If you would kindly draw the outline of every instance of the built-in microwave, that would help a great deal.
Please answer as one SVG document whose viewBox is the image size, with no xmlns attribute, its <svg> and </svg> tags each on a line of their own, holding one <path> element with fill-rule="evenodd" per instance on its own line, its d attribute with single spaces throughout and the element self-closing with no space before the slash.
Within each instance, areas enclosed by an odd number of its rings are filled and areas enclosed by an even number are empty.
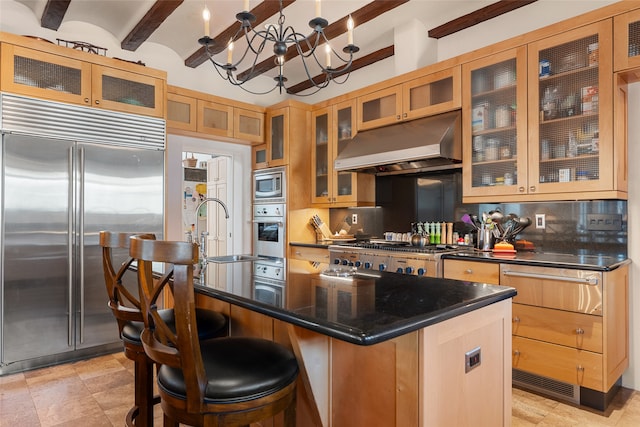
<svg viewBox="0 0 640 427">
<path fill-rule="evenodd" d="M 255 170 L 254 175 L 253 189 L 254 191 L 254 203 L 280 203 L 285 202 L 286 189 L 285 170 L 284 166 L 278 168 L 274 168 L 259 170 Z"/>
</svg>

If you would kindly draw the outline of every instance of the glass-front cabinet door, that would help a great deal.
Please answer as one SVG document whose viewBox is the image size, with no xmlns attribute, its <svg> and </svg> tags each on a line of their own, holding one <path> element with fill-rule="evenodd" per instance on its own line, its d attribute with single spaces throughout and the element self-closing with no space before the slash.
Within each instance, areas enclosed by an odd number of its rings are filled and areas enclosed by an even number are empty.
<svg viewBox="0 0 640 427">
<path fill-rule="evenodd" d="M 165 94 L 164 81 L 159 78 L 93 64 L 92 69 L 92 83 L 93 105 L 102 108 L 130 113 L 161 117 L 165 116 L 164 102 Z"/>
<path fill-rule="evenodd" d="M 333 151 L 330 162 L 330 166 L 332 170 L 335 159 L 355 135 L 355 116 L 356 105 L 354 100 L 349 100 L 333 106 L 333 111 L 336 122 L 332 130 L 335 140 Z M 333 171 L 335 201 L 339 203 L 344 202 L 357 202 L 358 197 L 357 188 L 359 174 L 342 171 Z"/>
<path fill-rule="evenodd" d="M 527 104 L 526 47 L 520 47 L 469 63 L 463 65 L 463 142 L 463 190 L 465 197 L 477 196 L 515 195 L 526 191 L 527 140 Z"/>
<path fill-rule="evenodd" d="M 1 55 L 2 72 L 0 74 L 2 90 L 23 95 L 63 102 L 85 105 L 91 105 L 91 64 L 79 60 L 29 49 L 9 44 L 3 43 Z"/>
<path fill-rule="evenodd" d="M 288 107 L 267 111 L 267 159 L 268 167 L 283 166 L 287 163 L 286 155 L 288 151 L 289 141 L 288 133 L 289 125 L 289 118 Z"/>
<path fill-rule="evenodd" d="M 529 151 L 528 190 L 529 194 L 542 193 L 575 193 L 577 198 L 589 197 L 581 193 L 613 189 L 613 107 L 611 47 L 612 21 L 606 20 L 530 44 L 528 53 L 529 87 Z"/>
<path fill-rule="evenodd" d="M 640 67 L 640 8 L 614 17 L 614 71 L 622 71 L 627 69 Z"/>
<path fill-rule="evenodd" d="M 313 138 L 312 153 L 312 203 L 331 203 L 333 195 L 332 186 L 333 182 L 332 177 L 332 168 L 330 164 L 332 150 L 330 148 L 330 123 L 332 116 L 330 107 L 312 112 L 312 132 Z"/>
</svg>

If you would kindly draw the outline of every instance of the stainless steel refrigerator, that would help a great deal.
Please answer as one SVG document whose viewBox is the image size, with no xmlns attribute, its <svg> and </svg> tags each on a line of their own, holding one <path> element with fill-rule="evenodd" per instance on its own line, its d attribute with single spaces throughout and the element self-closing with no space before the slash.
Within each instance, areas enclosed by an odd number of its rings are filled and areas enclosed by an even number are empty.
<svg viewBox="0 0 640 427">
<path fill-rule="evenodd" d="M 98 239 L 100 230 L 154 232 L 162 239 L 164 195 L 164 144 L 139 147 L 136 141 L 109 143 L 107 136 L 112 123 L 98 115 L 98 126 L 107 126 L 98 143 L 88 142 L 94 138 L 86 132 L 76 130 L 67 136 L 43 129 L 35 132 L 31 126 L 13 128 L 5 97 L 3 101 L 1 220 L 1 318 L 0 347 L 1 353 L 0 374 L 71 360 L 121 347 L 114 317 L 108 308 Z M 95 112 L 83 108 L 82 113 L 95 120 Z M 128 254 L 121 252 L 116 255 L 123 260 Z M 121 132 L 122 128 L 117 126 L 111 132 Z M 52 115 L 49 109 L 51 103 L 42 103 Z M 137 118 L 124 116 L 126 122 Z M 68 133 L 62 124 L 56 125 Z"/>
</svg>

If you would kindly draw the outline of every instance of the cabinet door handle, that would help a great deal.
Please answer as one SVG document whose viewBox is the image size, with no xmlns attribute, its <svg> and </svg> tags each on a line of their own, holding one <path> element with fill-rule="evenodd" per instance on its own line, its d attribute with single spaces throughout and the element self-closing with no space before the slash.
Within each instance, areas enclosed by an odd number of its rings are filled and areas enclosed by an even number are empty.
<svg viewBox="0 0 640 427">
<path fill-rule="evenodd" d="M 509 276 L 530 278 L 534 278 L 546 280 L 552 280 L 575 283 L 591 285 L 595 286 L 598 285 L 598 277 L 594 276 L 587 277 L 583 278 L 573 277 L 558 276 L 554 275 L 533 273 L 519 272 L 506 270 L 501 273 L 505 276 Z"/>
<path fill-rule="evenodd" d="M 578 372 L 584 372 L 584 370 L 585 370 L 583 366 L 579 365 L 577 365 L 576 368 Z"/>
<path fill-rule="evenodd" d="M 466 271 L 465 269 L 465 274 L 473 274 L 473 270 L 471 269 L 467 269 Z"/>
<path fill-rule="evenodd" d="M 520 356 L 520 354 L 521 354 L 519 350 L 516 350 L 513 352 L 514 356 Z"/>
<path fill-rule="evenodd" d="M 581 335 L 582 335 L 586 332 L 581 328 L 577 328 L 576 330 L 576 334 Z"/>
<path fill-rule="evenodd" d="M 89 98 L 84 98 L 84 102 L 86 103 L 90 103 L 90 102 Z"/>
<path fill-rule="evenodd" d="M 520 322 L 520 318 L 517 316 L 516 315 L 513 319 L 514 324 L 515 323 L 519 323 Z"/>
<path fill-rule="evenodd" d="M 521 186 L 521 187 L 518 188 L 518 190 L 520 193 L 524 193 L 525 192 L 525 188 Z"/>
<path fill-rule="evenodd" d="M 403 116 L 403 118 L 407 118 L 408 114 L 407 116 L 407 113 L 404 113 Z"/>
<path fill-rule="evenodd" d="M 397 115 L 397 120 L 400 120 L 401 118 L 401 116 L 399 115 Z"/>
<path fill-rule="evenodd" d="M 530 186 L 529 189 L 530 192 L 534 192 L 536 191 L 536 187 L 534 186 Z"/>
<path fill-rule="evenodd" d="M 100 104 L 100 100 L 95 100 L 95 104 L 98 105 Z"/>
</svg>

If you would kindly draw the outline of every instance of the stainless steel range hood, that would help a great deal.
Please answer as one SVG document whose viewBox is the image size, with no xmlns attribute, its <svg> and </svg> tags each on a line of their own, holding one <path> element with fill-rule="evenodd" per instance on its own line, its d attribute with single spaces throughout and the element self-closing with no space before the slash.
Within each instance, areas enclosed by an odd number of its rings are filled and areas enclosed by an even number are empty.
<svg viewBox="0 0 640 427">
<path fill-rule="evenodd" d="M 462 159 L 461 114 L 459 110 L 451 112 L 358 133 L 337 156 L 334 165 L 336 171 L 352 171 L 374 173 L 378 175 L 403 174 L 456 168 L 460 168 Z"/>
</svg>

